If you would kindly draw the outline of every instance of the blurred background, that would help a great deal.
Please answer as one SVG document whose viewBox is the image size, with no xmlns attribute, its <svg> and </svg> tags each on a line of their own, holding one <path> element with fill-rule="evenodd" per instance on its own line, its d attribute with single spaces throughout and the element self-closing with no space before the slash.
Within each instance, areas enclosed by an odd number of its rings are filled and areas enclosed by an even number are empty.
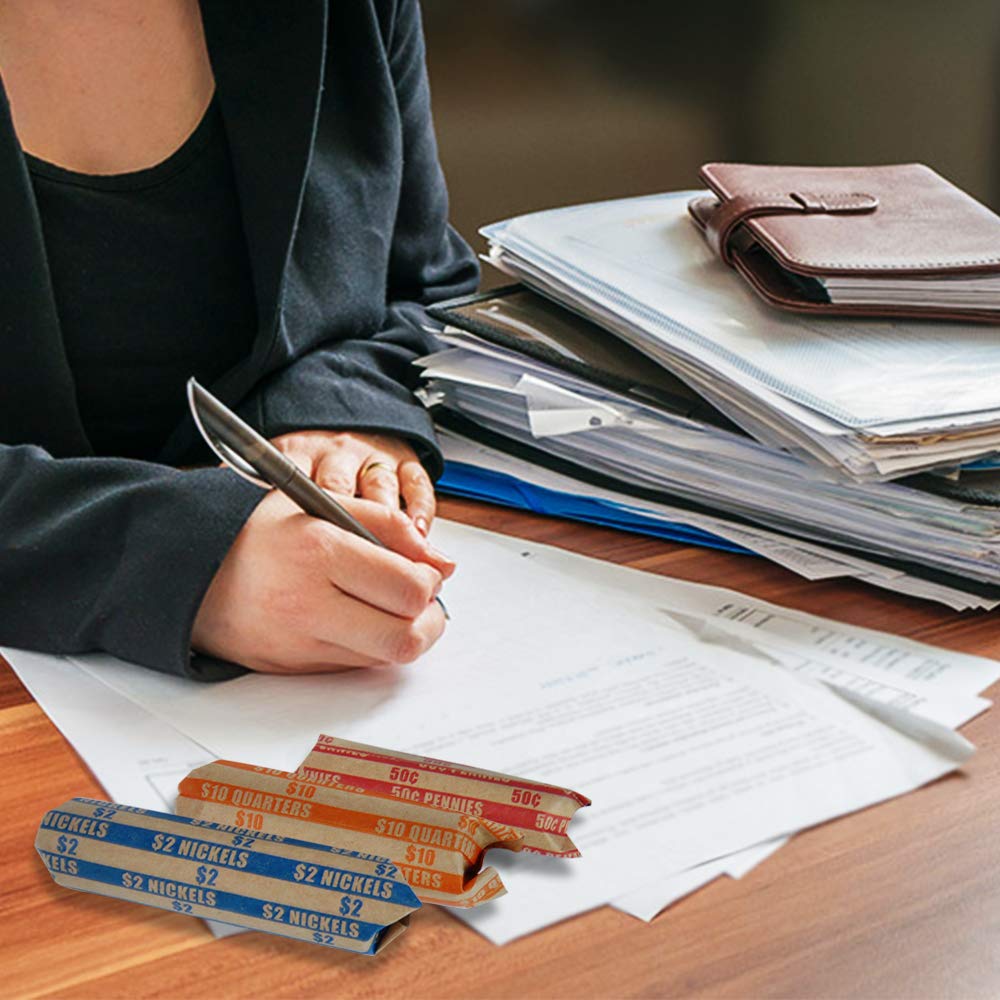
<svg viewBox="0 0 1000 1000">
<path fill-rule="evenodd" d="M 677 4 L 661 0 L 422 0 L 441 158 L 449 181 L 453 223 L 479 249 L 483 245 L 475 231 L 485 223 L 537 208 L 695 186 L 698 165 L 712 159 L 813 164 L 858 164 L 924 161 L 995 209 L 1000 209 L 1000 2 L 986 0 L 715 0 L 710 4 Z"/>
</svg>

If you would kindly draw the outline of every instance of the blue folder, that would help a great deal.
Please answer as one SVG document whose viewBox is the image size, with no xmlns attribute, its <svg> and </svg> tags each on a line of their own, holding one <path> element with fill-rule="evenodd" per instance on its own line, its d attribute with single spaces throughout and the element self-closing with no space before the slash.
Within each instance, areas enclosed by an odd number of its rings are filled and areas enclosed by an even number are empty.
<svg viewBox="0 0 1000 1000">
<path fill-rule="evenodd" d="M 545 515 L 566 518 L 674 541 L 740 553 L 749 553 L 746 549 L 708 532 L 686 524 L 668 521 L 639 513 L 622 505 L 598 498 L 580 496 L 527 483 L 512 476 L 463 463 L 448 461 L 436 488 L 443 493 L 529 511 Z"/>
</svg>

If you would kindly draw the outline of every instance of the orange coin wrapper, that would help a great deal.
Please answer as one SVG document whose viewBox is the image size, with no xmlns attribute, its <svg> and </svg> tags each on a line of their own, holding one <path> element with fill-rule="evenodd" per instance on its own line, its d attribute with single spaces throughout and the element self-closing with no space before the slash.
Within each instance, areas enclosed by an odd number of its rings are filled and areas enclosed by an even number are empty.
<svg viewBox="0 0 1000 1000">
<path fill-rule="evenodd" d="M 522 836 L 524 851 L 567 858 L 579 857 L 580 853 L 566 833 L 569 822 L 580 807 L 591 805 L 590 800 L 577 792 L 501 773 L 473 768 L 462 764 L 413 755 L 322 735 L 297 771 L 303 778 L 335 787 L 343 784 L 358 786 L 370 792 L 435 808 L 466 813 L 510 827 Z"/>
<path fill-rule="evenodd" d="M 482 869 L 484 852 L 493 846 L 520 851 L 521 837 L 511 829 L 476 817 L 422 806 L 411 801 L 387 798 L 346 783 L 335 787 L 310 781 L 294 773 L 228 761 L 219 761 L 194 769 L 180 784 L 176 810 L 182 815 L 295 837 L 388 857 L 399 869 L 421 901 L 460 907 L 476 906 L 506 892 L 494 868 Z"/>
<path fill-rule="evenodd" d="M 34 845 L 56 883 L 63 886 L 364 954 L 376 954 L 405 930 L 408 915 L 422 905 L 396 866 L 386 859 L 352 851 L 102 801 L 75 798 L 44 814 Z"/>
</svg>

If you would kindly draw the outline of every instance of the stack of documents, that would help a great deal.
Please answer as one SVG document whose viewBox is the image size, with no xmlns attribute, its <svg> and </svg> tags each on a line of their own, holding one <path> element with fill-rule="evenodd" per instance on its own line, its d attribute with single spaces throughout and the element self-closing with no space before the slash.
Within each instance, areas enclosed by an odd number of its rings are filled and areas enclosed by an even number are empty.
<svg viewBox="0 0 1000 1000">
<path fill-rule="evenodd" d="M 619 501 L 671 506 L 672 520 L 752 550 L 761 547 L 731 533 L 767 531 L 793 548 L 812 546 L 843 567 L 862 560 L 855 574 L 960 608 L 995 606 L 1000 595 L 1000 489 L 996 489 L 995 455 L 1000 445 L 1000 336 L 993 327 L 803 317 L 771 310 L 710 252 L 686 214 L 687 192 L 537 213 L 486 228 L 493 263 L 544 292 L 501 291 L 436 309 L 449 348 L 422 360 L 426 402 L 438 408 L 439 422 L 459 435 L 577 480 L 576 493 L 599 487 L 617 492 Z M 461 462 L 457 447 L 446 439 L 446 458 Z"/>
<path fill-rule="evenodd" d="M 920 566 L 912 574 L 893 564 L 880 562 L 689 507 L 639 498 L 593 483 L 591 474 L 581 481 L 575 465 L 558 472 L 541 464 L 548 456 L 538 452 L 529 460 L 510 454 L 507 439 L 497 448 L 439 427 L 439 439 L 448 462 L 438 488 L 457 495 L 687 543 L 733 551 L 758 554 L 809 580 L 852 578 L 899 593 L 936 601 L 959 611 L 997 606 L 997 601 L 930 578 Z"/>
<path fill-rule="evenodd" d="M 811 318 L 770 309 L 712 253 L 688 217 L 687 202 L 699 192 L 680 192 L 539 212 L 487 227 L 491 262 L 609 329 L 678 376 L 762 443 L 807 453 L 822 464 L 859 481 L 883 480 L 922 470 L 957 465 L 1000 451 L 1000 338 L 995 327 L 969 324 Z"/>
<path fill-rule="evenodd" d="M 575 817 L 570 831 L 583 856 L 573 861 L 515 855 L 496 859 L 510 894 L 458 917 L 498 944 L 608 902 L 645 919 L 712 877 L 743 875 L 796 831 L 906 792 L 961 767 L 973 747 L 953 729 L 989 707 L 979 693 L 1000 676 L 1000 664 L 785 609 L 730 591 L 685 583 L 462 526 L 438 521 L 432 540 L 456 556 L 462 569 L 446 586 L 452 620 L 443 638 L 417 667 L 302 676 L 249 675 L 217 686 L 153 672 L 100 655 L 64 659 L 6 649 L 3 654 L 115 799 L 138 806 L 170 807 L 179 778 L 212 758 L 249 759 L 283 770 L 295 767 L 319 733 L 452 759 L 584 791 L 594 802 Z"/>
</svg>

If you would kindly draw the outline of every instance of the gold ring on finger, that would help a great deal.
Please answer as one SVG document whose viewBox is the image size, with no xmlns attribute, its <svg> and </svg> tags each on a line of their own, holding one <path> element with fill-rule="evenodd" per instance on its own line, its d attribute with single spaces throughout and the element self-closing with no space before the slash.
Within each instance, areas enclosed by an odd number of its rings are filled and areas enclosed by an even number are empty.
<svg viewBox="0 0 1000 1000">
<path fill-rule="evenodd" d="M 391 466 L 386 463 L 378 461 L 370 463 L 364 467 L 360 474 L 359 479 L 365 478 L 368 474 L 377 469 L 384 469 L 391 473 L 395 471 Z"/>
</svg>

